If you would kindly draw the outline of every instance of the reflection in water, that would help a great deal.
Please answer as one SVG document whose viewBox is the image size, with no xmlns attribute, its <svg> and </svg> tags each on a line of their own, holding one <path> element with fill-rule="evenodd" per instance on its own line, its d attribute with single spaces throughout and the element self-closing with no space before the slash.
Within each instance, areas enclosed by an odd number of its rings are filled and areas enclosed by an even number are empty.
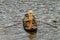
<svg viewBox="0 0 60 40">
<path fill-rule="evenodd" d="M 27 37 L 29 37 L 29 40 L 36 40 L 36 34 L 31 34 Z"/>
</svg>

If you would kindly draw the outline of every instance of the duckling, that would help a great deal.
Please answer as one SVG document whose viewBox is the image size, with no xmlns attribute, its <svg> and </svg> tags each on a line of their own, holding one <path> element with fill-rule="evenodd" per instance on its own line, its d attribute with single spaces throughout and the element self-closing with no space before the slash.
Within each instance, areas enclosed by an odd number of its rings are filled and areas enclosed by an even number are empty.
<svg viewBox="0 0 60 40">
<path fill-rule="evenodd" d="M 23 19 L 23 26 L 25 31 L 31 34 L 38 32 L 37 31 L 37 23 L 34 15 L 32 10 L 29 10 L 27 14 L 26 13 Z"/>
</svg>

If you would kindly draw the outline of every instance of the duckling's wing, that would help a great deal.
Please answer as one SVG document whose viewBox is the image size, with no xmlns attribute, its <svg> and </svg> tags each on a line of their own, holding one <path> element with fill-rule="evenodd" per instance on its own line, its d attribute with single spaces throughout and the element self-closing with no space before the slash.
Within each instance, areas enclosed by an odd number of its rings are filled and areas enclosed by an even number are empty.
<svg viewBox="0 0 60 40">
<path fill-rule="evenodd" d="M 29 20 L 26 20 L 24 17 L 23 22 L 23 26 L 24 28 L 29 26 L 28 23 L 29 25 Z"/>
<path fill-rule="evenodd" d="M 35 16 L 33 16 L 33 25 L 37 27 L 37 24 Z"/>
</svg>

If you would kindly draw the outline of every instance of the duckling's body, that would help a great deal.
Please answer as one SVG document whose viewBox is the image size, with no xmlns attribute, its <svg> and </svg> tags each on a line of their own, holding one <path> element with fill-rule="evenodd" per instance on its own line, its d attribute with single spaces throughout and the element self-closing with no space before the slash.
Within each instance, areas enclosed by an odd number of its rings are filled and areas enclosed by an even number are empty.
<svg viewBox="0 0 60 40">
<path fill-rule="evenodd" d="M 28 14 L 25 14 L 25 16 L 23 20 L 23 24 L 24 30 L 31 34 L 32 33 L 36 33 L 37 31 L 37 24 L 35 18 L 34 14 L 33 16 L 32 10 L 31 12 L 30 10 Z"/>
</svg>

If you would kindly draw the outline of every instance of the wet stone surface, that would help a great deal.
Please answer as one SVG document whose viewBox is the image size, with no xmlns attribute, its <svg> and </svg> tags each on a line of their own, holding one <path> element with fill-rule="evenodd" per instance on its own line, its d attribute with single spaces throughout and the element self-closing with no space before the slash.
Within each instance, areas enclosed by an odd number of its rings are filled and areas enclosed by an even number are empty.
<svg viewBox="0 0 60 40">
<path fill-rule="evenodd" d="M 60 0 L 0 0 L 0 40 L 60 40 Z M 26 14 L 30 8 L 31 9 L 33 10 L 36 17 L 37 22 L 38 26 L 38 30 L 36 35 L 30 35 L 24 31 L 22 23 L 22 18 L 23 20 L 24 14 Z M 53 25 L 58 27 L 59 28 L 55 28 L 47 24 L 40 22 L 41 21 L 42 21 Z"/>
</svg>

